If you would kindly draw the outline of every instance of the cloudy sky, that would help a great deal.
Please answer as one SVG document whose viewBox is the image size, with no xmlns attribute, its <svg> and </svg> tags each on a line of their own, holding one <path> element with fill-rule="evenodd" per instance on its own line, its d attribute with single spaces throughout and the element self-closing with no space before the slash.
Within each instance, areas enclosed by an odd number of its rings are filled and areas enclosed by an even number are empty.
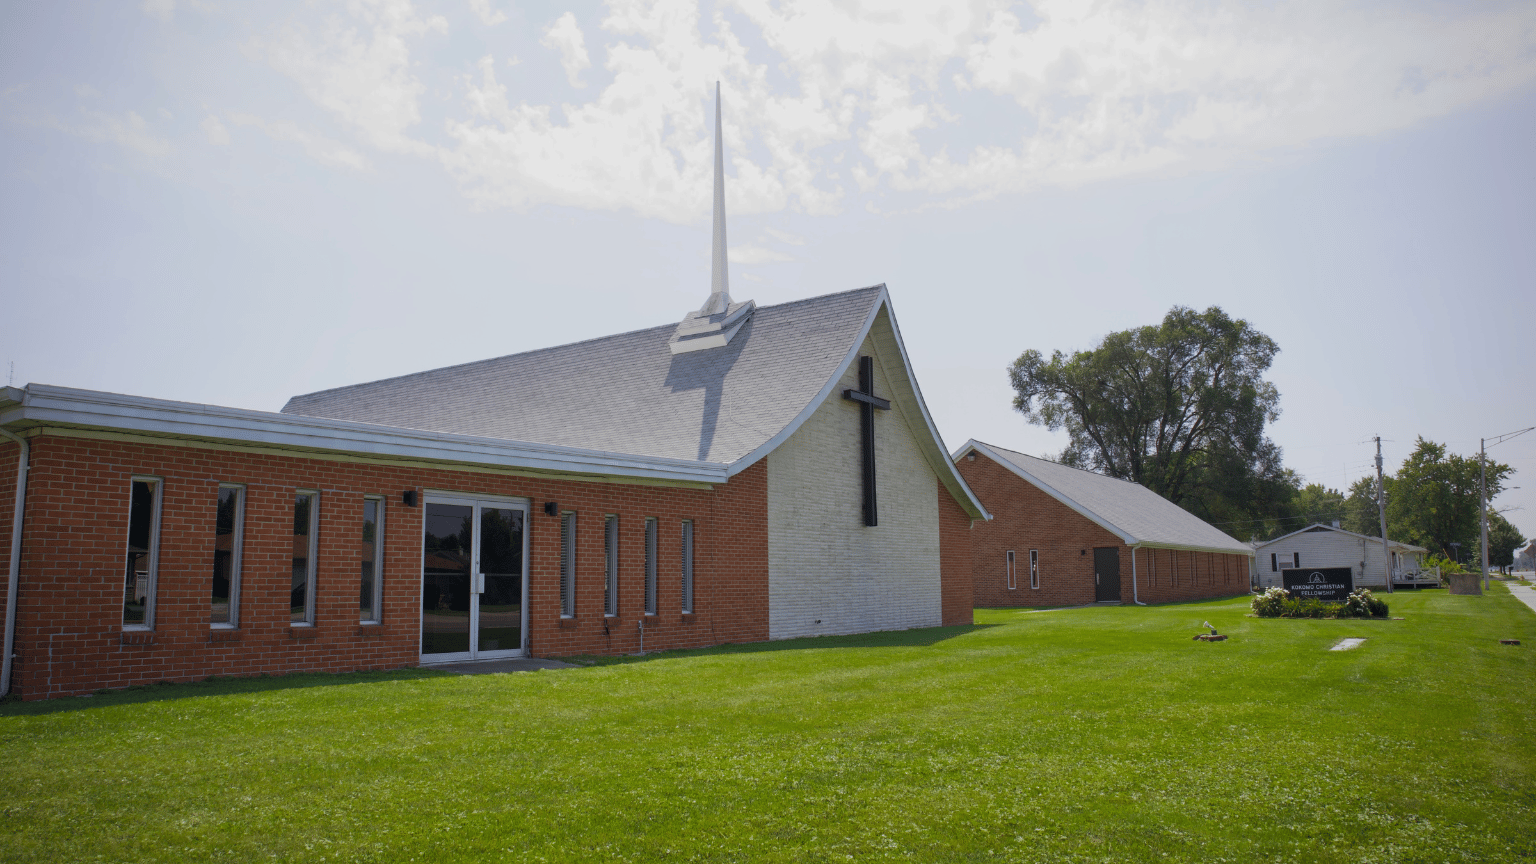
<svg viewBox="0 0 1536 864">
<path fill-rule="evenodd" d="M 1470 454 L 1480 438 L 1536 424 L 1536 4 L 1522 3 L 947 2 L 515 2 L 511 0 L 364 0 L 249 4 L 211 0 L 79 3 L 6 3 L 0 46 L 0 363 L 14 362 L 14 379 L 276 411 L 292 394 L 676 321 L 708 295 L 712 82 L 723 88 L 733 294 L 765 304 L 886 282 L 930 406 L 951 449 L 972 437 L 1042 455 L 1065 442 L 1012 413 L 1004 367 L 1024 349 L 1087 349 L 1107 332 L 1157 321 L 1172 305 L 1219 306 L 1270 334 L 1283 349 L 1273 370 L 1285 413 L 1271 432 L 1306 479 L 1341 488 L 1369 469 L 1378 433 L 1393 469 L 1420 434 Z M 1529 534 L 1536 534 L 1536 432 L 1491 451 L 1521 471 L 1497 504 Z"/>
</svg>

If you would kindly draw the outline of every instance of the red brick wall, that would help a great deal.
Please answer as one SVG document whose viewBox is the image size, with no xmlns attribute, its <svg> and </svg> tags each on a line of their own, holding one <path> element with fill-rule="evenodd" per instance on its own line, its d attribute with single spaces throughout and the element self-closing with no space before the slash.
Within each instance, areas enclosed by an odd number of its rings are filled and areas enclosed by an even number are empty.
<svg viewBox="0 0 1536 864">
<path fill-rule="evenodd" d="M 766 467 L 762 462 L 712 491 L 550 479 L 44 435 L 34 438 L 21 570 L 14 689 L 29 700 L 157 681 L 183 681 L 223 675 L 390 668 L 418 663 L 422 509 L 403 506 L 400 491 L 429 489 L 529 497 L 529 653 L 545 656 L 636 651 L 642 600 L 644 516 L 658 518 L 658 615 L 647 617 L 646 650 L 767 639 Z M 155 631 L 143 644 L 123 644 L 121 600 L 131 475 L 164 477 Z M 210 633 L 208 608 L 217 486 L 221 481 L 247 485 L 239 630 Z M 288 627 L 293 494 L 299 488 L 321 490 L 315 628 Z M 383 617 L 378 626 L 358 625 L 357 596 L 363 495 L 386 496 Z M 547 499 L 578 513 L 576 618 L 558 618 L 559 522 L 541 509 Z M 620 616 L 605 620 L 602 608 L 603 514 L 620 515 Z M 680 522 L 695 520 L 695 615 L 680 614 Z M 11 509 L 16 447 L 0 450 L 0 514 Z"/>
<path fill-rule="evenodd" d="M 1141 602 L 1167 602 L 1246 594 L 1250 591 L 1249 575 L 1250 565 L 1248 556 L 1160 549 L 1140 549 L 1136 561 Z"/>
<path fill-rule="evenodd" d="M 976 524 L 972 531 L 973 581 L 976 607 L 1080 605 L 1095 602 L 1094 548 L 1119 547 L 1122 602 L 1131 603 L 1134 595 L 1143 603 L 1168 602 L 1248 593 L 1247 556 L 1138 549 L 1135 564 L 1136 589 L 1133 593 L 1131 549 L 1116 536 L 985 456 L 978 454 L 974 460 L 963 458 L 957 463 L 963 476 L 995 520 Z M 1029 550 L 1039 550 L 1039 589 L 1030 588 Z M 1016 589 L 1007 589 L 1006 551 L 1016 551 Z M 1148 567 L 1157 567 L 1158 581 L 1149 583 Z M 1173 578 L 1175 561 L 1179 567 L 1177 584 Z"/>
<path fill-rule="evenodd" d="M 971 520 L 941 481 L 938 482 L 942 621 L 943 626 L 974 624 L 974 601 L 972 579 Z"/>
</svg>

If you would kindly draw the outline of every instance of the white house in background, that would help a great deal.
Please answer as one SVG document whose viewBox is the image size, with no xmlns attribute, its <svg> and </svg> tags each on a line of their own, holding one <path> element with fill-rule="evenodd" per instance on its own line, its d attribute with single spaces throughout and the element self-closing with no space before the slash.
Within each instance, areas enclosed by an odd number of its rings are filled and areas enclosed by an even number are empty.
<svg viewBox="0 0 1536 864">
<path fill-rule="evenodd" d="M 1351 567 L 1354 572 L 1354 584 L 1358 587 L 1385 588 L 1384 565 L 1380 539 L 1321 524 L 1314 524 L 1300 530 L 1255 546 L 1256 583 L 1259 590 L 1282 585 L 1282 570 L 1305 567 Z M 1393 561 L 1394 583 L 1436 580 L 1433 571 L 1423 572 L 1423 558 L 1428 549 L 1392 540 L 1390 545 Z"/>
</svg>

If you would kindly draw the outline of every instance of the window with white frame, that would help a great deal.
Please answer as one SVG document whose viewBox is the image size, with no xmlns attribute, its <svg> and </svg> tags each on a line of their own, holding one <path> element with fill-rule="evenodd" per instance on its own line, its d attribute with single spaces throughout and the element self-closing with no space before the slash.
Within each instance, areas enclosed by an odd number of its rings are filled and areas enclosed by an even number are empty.
<svg viewBox="0 0 1536 864">
<path fill-rule="evenodd" d="M 619 521 L 617 515 L 607 515 L 605 519 L 604 544 L 604 615 L 609 617 L 618 615 L 618 545 Z"/>
<path fill-rule="evenodd" d="M 163 480 L 157 477 L 136 476 L 131 478 L 124 590 L 123 623 L 125 629 L 152 629 L 154 625 L 155 599 L 158 563 L 158 543 Z"/>
<path fill-rule="evenodd" d="M 1038 550 L 1031 549 L 1029 553 L 1030 581 L 1031 589 L 1039 589 L 1039 555 Z"/>
<path fill-rule="evenodd" d="M 1292 559 L 1293 568 L 1299 569 L 1301 565 L 1300 564 L 1299 552 L 1292 552 Z"/>
<path fill-rule="evenodd" d="M 290 599 L 290 625 L 313 626 L 315 619 L 315 598 L 319 505 L 319 492 L 300 490 L 294 496 L 292 557 Z"/>
<path fill-rule="evenodd" d="M 560 592 L 560 600 L 561 618 L 571 618 L 575 616 L 576 514 L 570 510 L 561 513 Z"/>
<path fill-rule="evenodd" d="M 1006 585 L 1008 590 L 1016 590 L 1017 586 L 1016 581 L 1015 558 L 1015 553 L 1013 549 L 1006 552 L 1005 570 L 1006 578 Z"/>
<path fill-rule="evenodd" d="M 1277 553 L 1271 553 L 1271 564 L 1272 572 L 1278 572 L 1278 560 Z"/>
<path fill-rule="evenodd" d="M 243 519 L 244 487 L 236 484 L 219 484 L 215 523 L 215 541 L 211 590 L 210 624 L 213 628 L 238 627 L 240 590 L 241 552 L 243 533 Z"/>
<path fill-rule="evenodd" d="M 693 613 L 694 599 L 694 521 L 685 519 L 682 523 L 681 550 L 681 613 L 688 614 Z"/>
<path fill-rule="evenodd" d="M 359 619 L 361 623 L 379 623 L 382 619 L 382 597 L 384 500 L 381 496 L 365 496 L 363 504 L 363 515 L 360 547 Z"/>
<path fill-rule="evenodd" d="M 645 521 L 645 540 L 644 601 L 644 615 L 657 615 L 657 519 L 648 517 Z"/>
</svg>

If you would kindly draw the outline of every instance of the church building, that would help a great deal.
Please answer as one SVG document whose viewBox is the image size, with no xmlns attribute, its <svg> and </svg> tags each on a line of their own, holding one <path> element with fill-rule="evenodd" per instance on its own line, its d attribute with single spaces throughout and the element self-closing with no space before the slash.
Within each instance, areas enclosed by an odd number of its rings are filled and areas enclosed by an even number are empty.
<svg viewBox="0 0 1536 864">
<path fill-rule="evenodd" d="M 4 687 L 30 700 L 105 688 L 224 675 L 372 669 L 507 657 L 600 654 L 971 623 L 971 525 L 989 517 L 951 460 L 926 408 L 884 285 L 763 307 L 729 293 L 717 92 L 712 287 L 703 307 L 663 326 L 295 397 L 279 412 L 264 412 L 42 385 L 0 389 L 0 539 L 0 571 L 7 575 Z"/>
<path fill-rule="evenodd" d="M 1095 603 L 1154 603 L 1248 594 L 1252 548 L 1141 485 L 971 440 L 954 453 L 958 469 L 994 518 L 974 526 L 972 540 L 974 600 L 976 607 L 1061 606 Z"/>
</svg>

